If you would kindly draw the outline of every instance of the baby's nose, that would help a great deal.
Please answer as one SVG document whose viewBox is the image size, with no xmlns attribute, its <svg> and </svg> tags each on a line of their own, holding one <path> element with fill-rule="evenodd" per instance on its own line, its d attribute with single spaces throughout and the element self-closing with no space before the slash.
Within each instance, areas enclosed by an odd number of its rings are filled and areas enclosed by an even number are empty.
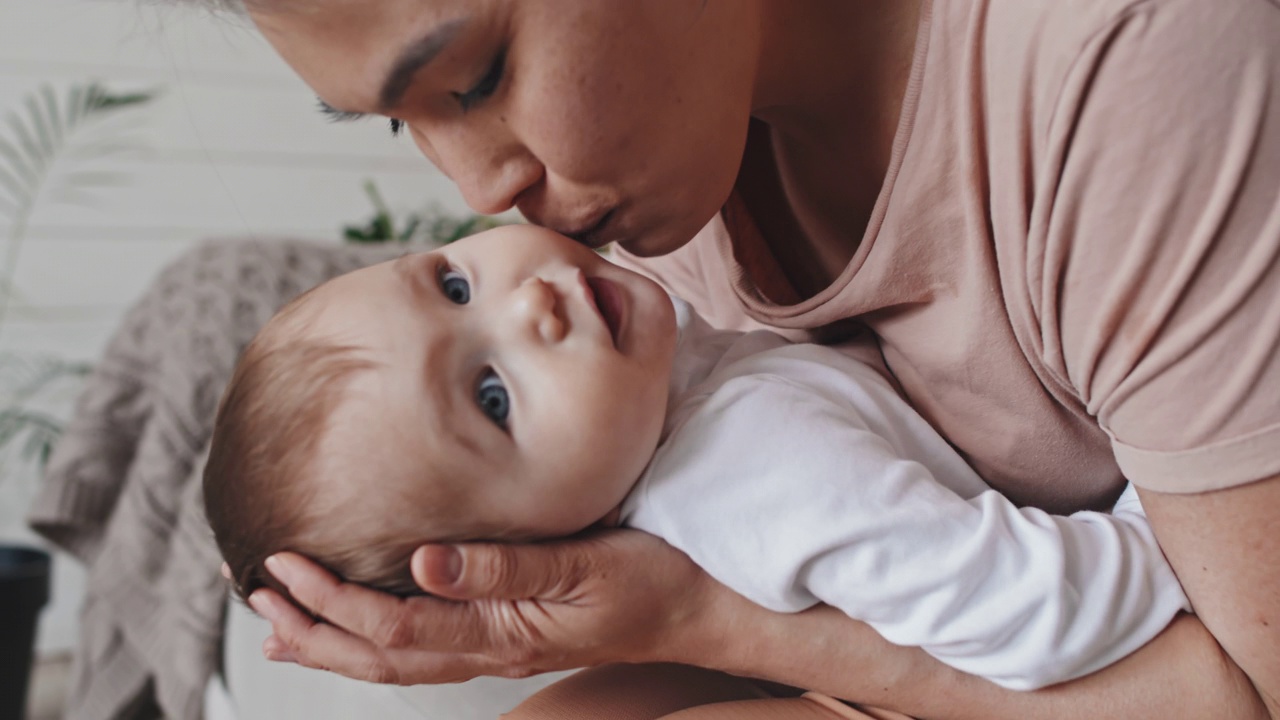
<svg viewBox="0 0 1280 720">
<path fill-rule="evenodd" d="M 515 312 L 520 321 L 538 338 L 546 342 L 558 342 L 564 339 L 566 332 L 565 322 L 560 316 L 561 309 L 557 292 L 553 286 L 540 278 L 535 277 L 527 280 L 519 287 L 515 295 Z"/>
</svg>

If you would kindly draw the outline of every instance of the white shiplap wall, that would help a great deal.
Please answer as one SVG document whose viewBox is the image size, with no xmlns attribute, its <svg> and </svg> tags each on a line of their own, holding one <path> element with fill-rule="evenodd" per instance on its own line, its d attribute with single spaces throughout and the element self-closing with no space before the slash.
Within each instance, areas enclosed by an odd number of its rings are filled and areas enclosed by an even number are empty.
<svg viewBox="0 0 1280 720">
<path fill-rule="evenodd" d="M 158 88 L 163 93 L 155 102 L 129 115 L 139 123 L 140 150 L 94 166 L 121 176 L 120 184 L 98 190 L 92 207 L 44 200 L 34 214 L 16 267 L 19 301 L 0 329 L 0 349 L 41 350 L 87 359 L 95 357 L 119 313 L 160 266 L 197 240 L 211 236 L 282 235 L 337 239 L 342 224 L 366 218 L 371 209 L 359 186 L 365 178 L 375 179 L 393 207 L 418 208 L 432 198 L 451 210 L 465 209 L 453 187 L 417 155 L 408 140 L 392 141 L 381 122 L 346 127 L 328 124 L 314 111 L 315 99 L 243 20 L 214 17 L 176 2 L 141 3 L 134 0 L 0 0 L 0 113 L 16 109 L 24 96 L 48 82 L 61 94 L 73 82 L 97 79 L 116 89 Z"/>
<path fill-rule="evenodd" d="M 208 237 L 285 236 L 338 239 L 342 225 L 366 220 L 372 211 L 360 185 L 373 178 L 393 209 L 414 210 L 433 203 L 452 213 L 466 210 L 453 186 L 419 157 L 408 140 L 391 140 L 383 123 L 334 126 L 314 112 L 315 99 L 243 20 L 220 17 L 164 0 L 0 0 L 0 117 L 20 109 L 27 95 L 49 83 L 60 98 L 73 83 L 96 80 L 113 90 L 158 89 L 162 93 L 156 101 L 119 119 L 122 124 L 135 123 L 133 150 L 91 163 L 91 170 L 109 172 L 119 180 L 96 190 L 91 204 L 68 204 L 43 195 L 33 214 L 16 262 L 15 295 L 0 327 L 0 351 L 93 361 L 128 304 L 141 292 L 157 270 L 193 244 Z M 60 562 L 54 606 L 41 627 L 41 646 L 47 650 L 70 645 L 80 579 L 66 562 Z M 0 538 L 24 535 L 12 520 L 14 505 L 29 494 L 15 490 L 27 479 L 0 477 Z M 0 243 L 12 229 L 0 219 Z"/>
</svg>

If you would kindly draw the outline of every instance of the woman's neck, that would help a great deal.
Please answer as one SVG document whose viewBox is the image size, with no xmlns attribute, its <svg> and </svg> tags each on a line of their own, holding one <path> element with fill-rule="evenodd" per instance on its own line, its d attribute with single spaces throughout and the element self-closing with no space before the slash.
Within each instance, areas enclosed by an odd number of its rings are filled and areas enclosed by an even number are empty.
<svg viewBox="0 0 1280 720">
<path fill-rule="evenodd" d="M 738 188 L 761 222 L 759 229 L 782 269 L 801 296 L 808 297 L 826 287 L 842 271 L 861 241 L 888 167 L 914 53 L 921 1 L 767 0 L 761 4 L 762 43 L 752 116 L 769 127 L 767 148 L 753 150 L 756 159 L 744 165 Z"/>
<path fill-rule="evenodd" d="M 910 70 L 922 0 L 766 0 L 761 5 L 761 51 L 753 102 L 753 116 L 769 124 L 780 137 L 812 138 L 816 134 L 846 133 L 851 121 L 859 127 L 888 127 L 890 144 Z"/>
</svg>

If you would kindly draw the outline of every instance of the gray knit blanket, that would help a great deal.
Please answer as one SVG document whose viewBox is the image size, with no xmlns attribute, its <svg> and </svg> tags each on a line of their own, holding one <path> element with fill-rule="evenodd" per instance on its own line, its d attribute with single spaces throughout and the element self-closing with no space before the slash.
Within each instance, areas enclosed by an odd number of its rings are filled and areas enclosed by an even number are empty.
<svg viewBox="0 0 1280 720">
<path fill-rule="evenodd" d="M 218 400 L 241 350 L 278 307 L 299 293 L 335 275 L 401 254 L 400 247 L 345 246 L 294 241 L 240 241 L 207 241 L 166 268 L 125 317 L 84 388 L 73 417 L 57 445 L 28 520 L 36 531 L 86 564 L 89 576 L 66 719 L 105 720 L 161 717 L 199 720 L 206 683 L 216 669 L 227 590 L 219 575 L 220 558 L 203 514 L 200 481 Z"/>
</svg>

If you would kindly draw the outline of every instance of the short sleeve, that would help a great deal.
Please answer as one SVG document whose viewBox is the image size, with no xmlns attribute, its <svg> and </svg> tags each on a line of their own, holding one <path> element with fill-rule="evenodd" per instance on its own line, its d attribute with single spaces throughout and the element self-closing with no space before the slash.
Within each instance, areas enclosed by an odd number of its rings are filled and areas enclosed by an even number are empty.
<svg viewBox="0 0 1280 720">
<path fill-rule="evenodd" d="M 1280 5 L 1268 0 L 1171 0 L 1134 3 L 1091 41 L 1065 84 L 1050 132 L 1049 178 L 1038 191 L 1034 223 L 1028 270 L 1033 289 L 1037 287 L 1045 361 L 1080 398 L 1111 438 L 1121 471 L 1136 485 L 1161 492 L 1197 492 L 1239 485 L 1280 474 Z"/>
</svg>

